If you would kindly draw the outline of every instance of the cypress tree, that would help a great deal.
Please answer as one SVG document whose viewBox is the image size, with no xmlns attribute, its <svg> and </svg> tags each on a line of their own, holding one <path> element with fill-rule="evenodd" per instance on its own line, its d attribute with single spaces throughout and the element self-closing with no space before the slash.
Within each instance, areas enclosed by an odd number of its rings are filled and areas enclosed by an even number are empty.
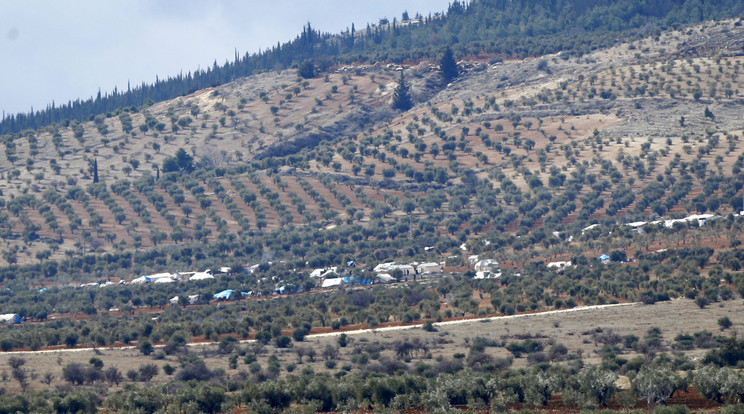
<svg viewBox="0 0 744 414">
<path fill-rule="evenodd" d="M 450 82 L 459 75 L 457 64 L 454 58 L 452 50 L 448 46 L 440 61 L 440 68 L 441 74 L 445 82 L 448 83 Z"/>
<path fill-rule="evenodd" d="M 93 181 L 94 183 L 98 183 L 99 181 L 98 170 L 97 159 L 94 159 L 93 172 Z"/>
<path fill-rule="evenodd" d="M 410 94 L 410 87 L 405 81 L 403 71 L 401 71 L 400 79 L 398 85 L 395 90 L 393 96 L 393 108 L 398 109 L 405 111 L 409 110 L 413 106 L 413 102 L 412 98 Z"/>
</svg>

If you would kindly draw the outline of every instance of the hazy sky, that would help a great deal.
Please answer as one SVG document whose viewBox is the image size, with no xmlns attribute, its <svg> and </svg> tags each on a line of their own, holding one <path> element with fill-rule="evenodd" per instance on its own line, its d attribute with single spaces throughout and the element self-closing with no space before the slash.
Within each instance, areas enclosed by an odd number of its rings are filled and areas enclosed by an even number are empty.
<svg viewBox="0 0 744 414">
<path fill-rule="evenodd" d="M 156 74 L 160 78 L 209 66 L 216 60 L 220 64 L 233 59 L 236 47 L 241 56 L 294 38 L 308 20 L 315 29 L 336 34 L 354 23 L 359 29 L 384 17 L 399 19 L 405 9 L 413 17 L 417 11 L 426 16 L 429 12 L 444 11 L 451 0 L 219 0 L 0 0 L 0 113 L 28 112 L 30 108 L 41 109 L 53 101 L 59 105 L 78 98 L 86 99 L 96 94 L 98 90 L 111 91 L 115 86 L 124 91 L 129 80 L 132 85 L 154 81 Z"/>
</svg>

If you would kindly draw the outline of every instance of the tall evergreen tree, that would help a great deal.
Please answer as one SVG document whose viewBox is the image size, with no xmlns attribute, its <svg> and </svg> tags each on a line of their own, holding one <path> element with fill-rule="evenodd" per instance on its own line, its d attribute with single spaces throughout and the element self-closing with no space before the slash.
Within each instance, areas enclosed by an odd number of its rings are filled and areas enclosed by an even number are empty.
<svg viewBox="0 0 744 414">
<path fill-rule="evenodd" d="M 93 172 L 93 181 L 94 183 L 98 183 L 99 182 L 98 169 L 97 159 L 94 159 Z"/>
<path fill-rule="evenodd" d="M 448 47 L 447 47 L 440 61 L 440 68 L 441 74 L 445 82 L 448 83 L 450 82 L 459 75 L 457 64 L 454 58 L 452 50 Z"/>
<path fill-rule="evenodd" d="M 401 71 L 401 75 L 397 86 L 394 92 L 393 97 L 393 108 L 403 110 L 401 111 L 406 111 L 413 107 L 413 101 L 410 92 L 410 87 L 405 80 L 404 77 L 403 71 Z"/>
</svg>

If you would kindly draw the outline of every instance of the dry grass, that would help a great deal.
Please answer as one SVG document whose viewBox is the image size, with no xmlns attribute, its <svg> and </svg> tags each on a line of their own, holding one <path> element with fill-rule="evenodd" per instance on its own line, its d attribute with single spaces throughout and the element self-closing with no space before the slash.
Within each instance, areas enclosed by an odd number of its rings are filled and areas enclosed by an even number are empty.
<svg viewBox="0 0 744 414">
<path fill-rule="evenodd" d="M 662 333 L 664 346 L 668 353 L 675 337 L 680 333 L 693 334 L 706 329 L 715 335 L 738 336 L 744 326 L 741 310 L 744 300 L 740 299 L 713 304 L 702 310 L 691 300 L 679 299 L 648 306 L 636 304 L 624 306 L 553 314 L 537 314 L 498 318 L 488 321 L 477 321 L 437 327 L 438 332 L 426 332 L 418 327 L 392 331 L 346 332 L 350 340 L 347 348 L 340 348 L 334 369 L 327 368 L 322 353 L 327 345 L 336 346 L 338 340 L 337 336 L 307 337 L 303 343 L 294 343 L 294 347 L 312 347 L 316 352 L 315 362 L 310 362 L 306 356 L 300 363 L 295 349 L 278 349 L 270 345 L 259 348 L 258 361 L 265 373 L 269 356 L 276 355 L 282 366 L 281 376 L 288 375 L 286 367 L 293 363 L 297 371 L 310 367 L 316 372 L 334 373 L 346 365 L 351 365 L 353 370 L 366 368 L 353 362 L 355 356 L 381 345 L 380 358 L 397 359 L 392 345 L 397 341 L 421 340 L 428 347 L 430 355 L 414 355 L 407 364 L 411 369 L 420 363 L 435 364 L 439 358 L 453 358 L 457 354 L 468 354 L 470 345 L 477 336 L 500 342 L 508 343 L 531 337 L 549 347 L 552 343 L 565 345 L 571 354 L 581 356 L 586 362 L 593 363 L 600 361 L 596 352 L 602 345 L 595 342 L 593 334 L 601 330 L 605 333 L 611 331 L 620 336 L 634 335 L 642 339 L 650 328 L 657 327 Z M 104 361 L 104 368 L 115 365 L 124 373 L 130 369 L 136 369 L 142 364 L 153 363 L 162 368 L 153 382 L 164 382 L 171 379 L 161 371 L 165 363 L 179 368 L 179 358 L 172 356 L 159 360 L 143 356 L 135 349 L 101 348 L 97 351 L 66 351 L 26 354 L 4 354 L 0 363 L 0 371 L 10 372 L 8 357 L 15 355 L 27 360 L 25 368 L 39 377 L 31 382 L 31 390 L 39 390 L 48 387 L 40 381 L 47 372 L 52 373 L 56 379 L 51 386 L 62 384 L 62 368 L 69 363 L 87 363 L 94 356 Z M 191 346 L 188 351 L 203 358 L 210 369 L 224 369 L 228 376 L 236 376 L 241 371 L 250 371 L 241 358 L 236 369 L 229 369 L 227 356 L 218 354 L 216 344 Z M 488 347 L 485 352 L 496 358 L 506 358 L 511 355 L 504 347 Z M 717 319 L 728 316 L 734 325 L 723 333 L 718 330 Z M 11 392 L 19 391 L 18 385 L 11 379 L 1 385 Z M 694 358 L 703 355 L 705 350 L 684 351 L 685 356 Z M 512 366 L 516 368 L 527 366 L 527 358 L 516 358 Z M 242 344 L 250 354 L 256 349 L 253 343 Z M 637 355 L 631 352 L 619 356 L 628 359 Z M 376 364 L 375 359 L 369 359 L 370 364 Z"/>
</svg>

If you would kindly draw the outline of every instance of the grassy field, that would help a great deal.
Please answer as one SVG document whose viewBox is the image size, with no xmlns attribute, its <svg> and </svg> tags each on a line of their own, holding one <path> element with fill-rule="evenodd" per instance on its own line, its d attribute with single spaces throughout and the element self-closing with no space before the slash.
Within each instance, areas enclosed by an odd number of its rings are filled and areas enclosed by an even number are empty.
<svg viewBox="0 0 744 414">
<path fill-rule="evenodd" d="M 619 337 L 622 349 L 618 357 L 628 360 L 638 357 L 645 360 L 661 353 L 676 357 L 700 358 L 706 349 L 674 350 L 675 338 L 681 334 L 693 334 L 704 331 L 723 336 L 738 336 L 744 324 L 741 309 L 744 303 L 741 299 L 717 303 L 701 310 L 692 300 L 680 299 L 651 305 L 633 304 L 566 311 L 497 317 L 487 320 L 464 321 L 442 325 L 435 324 L 435 331 L 428 332 L 418 327 L 404 328 L 400 330 L 347 330 L 332 335 L 326 334 L 312 335 L 288 348 L 276 348 L 273 343 L 265 346 L 252 341 L 240 343 L 246 355 L 254 355 L 265 375 L 270 357 L 275 356 L 281 365 L 279 376 L 286 376 L 289 370 L 299 371 L 310 367 L 314 372 L 332 374 L 343 369 L 357 370 L 378 369 L 396 360 L 412 371 L 419 364 L 436 365 L 438 361 L 464 358 L 474 341 L 484 338 L 493 345 L 486 347 L 486 353 L 495 360 L 506 361 L 512 358 L 511 368 L 526 368 L 535 363 L 525 356 L 516 359 L 504 346 L 530 338 L 541 343 L 547 355 L 552 347 L 563 345 L 567 350 L 555 360 L 566 363 L 579 358 L 588 364 L 601 363 L 603 353 L 602 348 L 612 341 L 613 336 Z M 153 378 L 154 383 L 164 383 L 172 378 L 161 370 L 167 363 L 177 369 L 188 358 L 183 354 L 176 356 L 145 356 L 135 348 L 102 348 L 91 350 L 66 350 L 7 354 L 4 372 L 10 372 L 7 360 L 10 355 L 24 358 L 31 378 L 30 390 L 44 390 L 49 386 L 41 381 L 48 372 L 54 376 L 51 387 L 64 385 L 62 369 L 70 363 L 88 364 L 91 358 L 101 358 L 105 368 L 115 366 L 123 373 L 151 362 L 161 368 L 157 376 Z M 199 343 L 188 347 L 188 353 L 202 358 L 210 369 L 224 370 L 226 377 L 247 378 L 258 375 L 241 357 L 236 368 L 231 368 L 227 357 L 216 343 Z M 622 338 L 633 335 L 642 340 L 656 327 L 660 332 L 660 347 L 641 353 L 637 349 L 622 348 Z M 401 342 L 420 344 L 420 348 L 405 356 L 395 351 Z M 2 384 L 9 392 L 21 391 L 11 377 Z M 723 331 L 716 321 L 726 316 L 732 321 L 732 326 Z M 338 347 L 340 333 L 348 335 L 348 346 Z M 332 353 L 326 353 L 329 347 L 336 350 Z M 330 369 L 329 359 L 335 362 Z"/>
</svg>

